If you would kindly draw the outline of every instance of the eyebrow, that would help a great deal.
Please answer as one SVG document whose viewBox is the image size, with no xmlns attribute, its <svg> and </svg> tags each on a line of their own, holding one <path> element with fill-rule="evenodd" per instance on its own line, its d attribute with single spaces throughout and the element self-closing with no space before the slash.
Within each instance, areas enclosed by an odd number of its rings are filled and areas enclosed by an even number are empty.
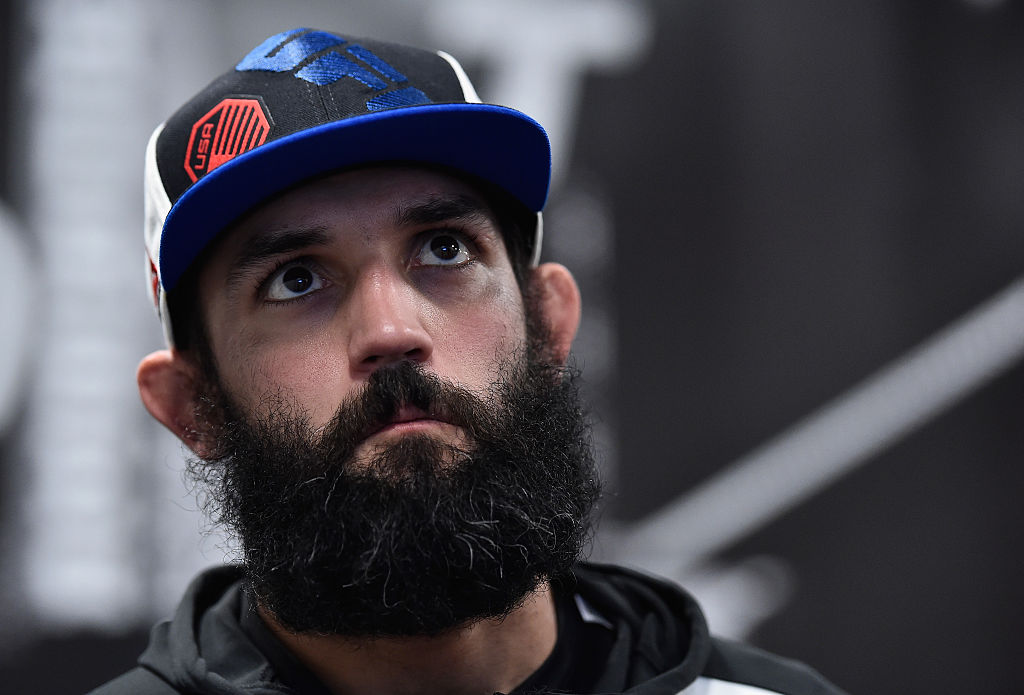
<svg viewBox="0 0 1024 695">
<path fill-rule="evenodd" d="M 259 232 L 251 236 L 231 264 L 226 280 L 228 286 L 235 284 L 254 268 L 262 265 L 269 259 L 282 254 L 286 254 L 300 249 L 328 244 L 330 238 L 326 229 L 322 227 L 312 227 L 310 228 L 284 229 L 272 229 Z"/>
<path fill-rule="evenodd" d="M 441 222 L 458 220 L 469 221 L 482 220 L 491 221 L 492 217 L 487 207 L 475 198 L 468 195 L 435 196 L 397 209 L 394 219 L 396 226 L 411 226 L 433 224 Z"/>
<path fill-rule="evenodd" d="M 226 277 L 226 285 L 231 286 L 241 282 L 247 274 L 273 257 L 309 247 L 324 246 L 330 243 L 330 235 L 325 227 L 317 226 L 308 228 L 280 229 L 273 228 L 255 233 L 247 241 L 232 263 Z M 398 227 L 434 224 L 449 221 L 493 221 L 488 209 L 480 200 L 468 195 L 456 194 L 445 196 L 434 196 L 402 206 L 396 210 L 393 216 L 393 223 Z"/>
</svg>

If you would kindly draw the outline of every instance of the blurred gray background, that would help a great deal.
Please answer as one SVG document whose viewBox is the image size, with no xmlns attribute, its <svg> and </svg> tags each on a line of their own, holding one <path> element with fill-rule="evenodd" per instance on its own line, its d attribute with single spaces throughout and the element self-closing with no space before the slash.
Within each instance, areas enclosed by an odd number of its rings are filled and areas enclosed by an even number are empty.
<svg viewBox="0 0 1024 695">
<path fill-rule="evenodd" d="M 485 99 L 521 108 L 550 128 L 556 160 L 555 186 L 546 218 L 546 256 L 575 270 L 584 293 L 584 322 L 576 351 L 593 407 L 601 464 L 610 483 L 592 556 L 635 565 L 682 581 L 705 603 L 713 629 L 810 662 L 847 690 L 860 693 L 1022 693 L 1024 574 L 1021 513 L 1024 436 L 1024 117 L 1024 3 L 1007 0 L 862 1 L 818 0 L 378 0 L 270 2 L 266 0 L 0 0 L 0 582 L 0 690 L 13 693 L 81 693 L 131 666 L 153 621 L 168 613 L 196 570 L 232 557 L 230 542 L 206 525 L 184 480 L 181 447 L 143 413 L 134 386 L 134 365 L 162 341 L 144 290 L 141 177 L 143 147 L 150 131 L 183 101 L 272 32 L 308 25 L 448 50 L 460 58 Z"/>
</svg>

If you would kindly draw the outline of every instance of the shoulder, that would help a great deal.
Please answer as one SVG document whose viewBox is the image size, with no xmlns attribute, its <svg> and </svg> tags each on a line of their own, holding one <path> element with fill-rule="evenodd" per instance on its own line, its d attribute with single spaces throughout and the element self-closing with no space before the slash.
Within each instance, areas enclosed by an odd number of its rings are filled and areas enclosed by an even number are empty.
<svg viewBox="0 0 1024 695">
<path fill-rule="evenodd" d="M 702 671 L 702 676 L 694 685 L 693 695 L 844 695 L 842 691 L 809 666 L 797 661 L 777 656 L 751 646 L 717 638 L 712 638 L 710 654 Z"/>
<path fill-rule="evenodd" d="M 182 691 L 177 690 L 152 672 L 142 667 L 137 667 L 91 691 L 86 695 L 180 695 Z"/>
</svg>

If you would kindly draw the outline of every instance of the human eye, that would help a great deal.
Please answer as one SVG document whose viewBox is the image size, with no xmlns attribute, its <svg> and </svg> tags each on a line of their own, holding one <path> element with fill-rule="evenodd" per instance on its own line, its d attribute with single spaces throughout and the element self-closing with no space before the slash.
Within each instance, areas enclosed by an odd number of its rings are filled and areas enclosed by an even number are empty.
<svg viewBox="0 0 1024 695">
<path fill-rule="evenodd" d="M 325 282 L 322 276 L 314 270 L 308 262 L 300 261 L 293 261 L 284 264 L 271 274 L 263 285 L 263 292 L 266 299 L 273 302 L 280 302 L 300 298 L 324 287 Z"/>
<path fill-rule="evenodd" d="M 459 266 L 473 260 L 472 244 L 465 234 L 451 230 L 437 230 L 425 234 L 413 260 L 419 265 L 440 266 Z"/>
</svg>

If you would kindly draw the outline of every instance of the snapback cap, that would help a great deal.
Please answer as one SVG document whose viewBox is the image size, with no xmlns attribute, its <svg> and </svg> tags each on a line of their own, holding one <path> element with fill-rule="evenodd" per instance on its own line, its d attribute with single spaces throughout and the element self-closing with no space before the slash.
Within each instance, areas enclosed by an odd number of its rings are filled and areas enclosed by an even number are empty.
<svg viewBox="0 0 1024 695">
<path fill-rule="evenodd" d="M 540 213 L 547 198 L 551 167 L 550 144 L 543 128 L 523 113 L 507 107 L 482 103 L 461 66 L 448 54 L 310 29 L 295 29 L 269 37 L 247 54 L 234 68 L 213 81 L 154 131 L 147 146 L 145 169 L 145 227 L 149 288 L 161 320 L 168 345 L 175 344 L 167 299 L 191 264 L 223 229 L 254 206 L 304 180 L 353 166 L 391 161 L 443 165 L 497 185 L 538 216 L 526 244 L 534 264 L 539 260 L 542 230 Z"/>
</svg>

